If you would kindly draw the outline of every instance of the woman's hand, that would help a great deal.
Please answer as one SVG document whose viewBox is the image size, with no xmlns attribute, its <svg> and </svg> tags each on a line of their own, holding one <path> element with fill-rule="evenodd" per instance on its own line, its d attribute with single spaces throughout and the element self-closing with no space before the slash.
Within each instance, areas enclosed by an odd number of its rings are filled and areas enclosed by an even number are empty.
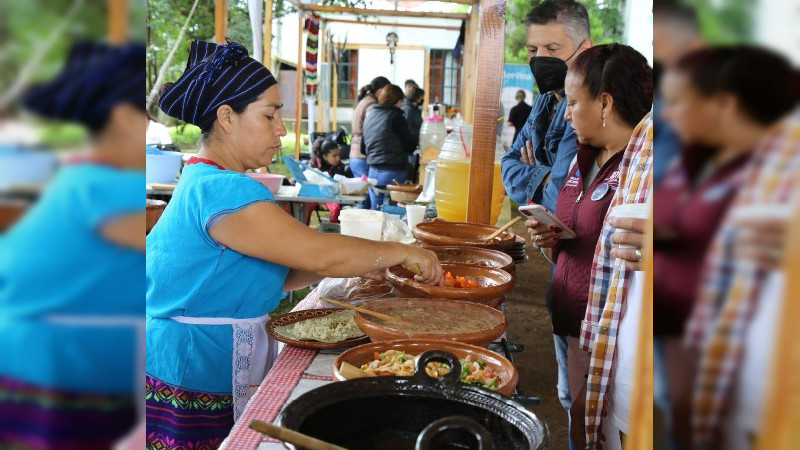
<svg viewBox="0 0 800 450">
<path fill-rule="evenodd" d="M 642 250 L 644 236 L 644 232 L 647 221 L 646 219 L 632 218 L 611 218 L 609 224 L 617 229 L 610 238 L 613 244 L 634 246 L 631 248 L 623 248 L 613 247 L 610 252 L 611 256 L 626 261 L 626 269 L 637 271 L 641 270 Z"/>
<path fill-rule="evenodd" d="M 563 231 L 558 225 L 547 225 L 539 222 L 533 219 L 528 219 L 525 223 L 533 242 L 540 248 L 550 248 L 555 247 L 559 240 L 558 234 Z"/>
<path fill-rule="evenodd" d="M 408 252 L 401 266 L 408 268 L 417 274 L 413 277 L 418 282 L 435 285 L 439 285 L 442 283 L 443 271 L 436 254 L 432 251 L 420 247 L 406 246 Z"/>
<path fill-rule="evenodd" d="M 764 218 L 750 218 L 738 220 L 739 230 L 735 238 L 735 249 L 734 253 L 736 257 L 752 261 L 765 269 L 776 269 L 780 266 L 785 252 L 787 228 L 787 220 Z"/>
</svg>

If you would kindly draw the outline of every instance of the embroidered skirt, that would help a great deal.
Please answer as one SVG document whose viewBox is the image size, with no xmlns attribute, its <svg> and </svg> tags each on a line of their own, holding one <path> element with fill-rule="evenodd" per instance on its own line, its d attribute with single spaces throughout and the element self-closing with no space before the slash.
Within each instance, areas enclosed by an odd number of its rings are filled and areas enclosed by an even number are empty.
<svg viewBox="0 0 800 450">
<path fill-rule="evenodd" d="M 146 379 L 146 409 L 147 449 L 176 449 L 209 450 L 218 448 L 233 426 L 233 395 L 219 395 L 196 391 L 191 391 L 172 386 L 148 375 Z"/>
<path fill-rule="evenodd" d="M 108 449 L 130 432 L 136 423 L 136 400 L 134 395 L 108 395 L 67 392 L 49 388 L 44 388 L 7 377 L 0 377 L 0 448 L 49 449 Z"/>
</svg>

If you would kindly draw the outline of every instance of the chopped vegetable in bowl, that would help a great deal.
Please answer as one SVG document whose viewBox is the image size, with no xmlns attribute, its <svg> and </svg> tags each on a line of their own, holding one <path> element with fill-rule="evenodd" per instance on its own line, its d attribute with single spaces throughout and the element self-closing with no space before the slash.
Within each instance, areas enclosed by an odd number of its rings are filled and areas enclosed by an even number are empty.
<svg viewBox="0 0 800 450">
<path fill-rule="evenodd" d="M 375 352 L 373 361 L 362 365 L 361 370 L 372 375 L 387 375 L 408 376 L 413 375 L 415 356 L 399 350 L 388 350 L 382 353 Z M 491 390 L 497 390 L 500 383 L 499 375 L 481 358 L 473 355 L 469 355 L 464 359 L 460 360 L 461 364 L 461 382 L 478 385 Z M 450 369 L 449 365 L 437 362 L 427 363 L 426 372 L 433 377 L 440 377 L 449 373 Z"/>
</svg>

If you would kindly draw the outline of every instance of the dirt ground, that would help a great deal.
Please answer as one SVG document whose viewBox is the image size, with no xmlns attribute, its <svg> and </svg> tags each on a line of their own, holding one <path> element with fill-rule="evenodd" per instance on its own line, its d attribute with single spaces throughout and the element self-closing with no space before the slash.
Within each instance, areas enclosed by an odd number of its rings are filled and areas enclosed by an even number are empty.
<svg viewBox="0 0 800 450">
<path fill-rule="evenodd" d="M 560 450 L 568 448 L 568 440 L 567 415 L 558 400 L 556 387 L 557 379 L 557 368 L 554 352 L 551 323 L 545 304 L 545 293 L 550 274 L 549 266 L 545 259 L 535 250 L 528 246 L 529 260 L 516 268 L 516 283 L 514 288 L 506 297 L 505 306 L 509 324 L 507 334 L 510 342 L 524 344 L 524 351 L 512 354 L 519 373 L 519 387 L 524 394 L 540 396 L 541 404 L 532 408 L 537 415 L 546 422 L 550 433 L 550 442 L 548 449 Z M 521 221 L 514 225 L 514 231 L 519 235 L 527 237 L 527 233 Z"/>
</svg>

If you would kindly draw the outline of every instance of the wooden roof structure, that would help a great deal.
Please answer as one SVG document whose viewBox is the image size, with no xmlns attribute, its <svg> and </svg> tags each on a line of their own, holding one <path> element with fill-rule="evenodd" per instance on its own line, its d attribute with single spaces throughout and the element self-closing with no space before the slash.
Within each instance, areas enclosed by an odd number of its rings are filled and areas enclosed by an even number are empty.
<svg viewBox="0 0 800 450">
<path fill-rule="evenodd" d="M 357 8 L 307 3 L 301 3 L 297 0 L 289 0 L 300 12 L 298 22 L 298 58 L 296 84 L 297 103 L 295 122 L 296 147 L 294 152 L 299 153 L 300 135 L 302 90 L 302 32 L 305 12 L 324 13 L 346 13 L 378 16 L 447 18 L 467 21 L 463 56 L 462 100 L 462 116 L 465 122 L 473 124 L 473 151 L 470 170 L 470 181 L 467 202 L 467 221 L 488 224 L 490 219 L 491 197 L 494 169 L 494 149 L 502 81 L 505 25 L 505 0 L 444 0 L 448 2 L 471 5 L 470 13 L 430 12 Z M 215 0 L 215 40 L 223 44 L 226 33 L 227 17 L 227 0 Z M 270 43 L 273 0 L 265 0 L 265 26 L 264 61 L 271 62 Z"/>
</svg>

